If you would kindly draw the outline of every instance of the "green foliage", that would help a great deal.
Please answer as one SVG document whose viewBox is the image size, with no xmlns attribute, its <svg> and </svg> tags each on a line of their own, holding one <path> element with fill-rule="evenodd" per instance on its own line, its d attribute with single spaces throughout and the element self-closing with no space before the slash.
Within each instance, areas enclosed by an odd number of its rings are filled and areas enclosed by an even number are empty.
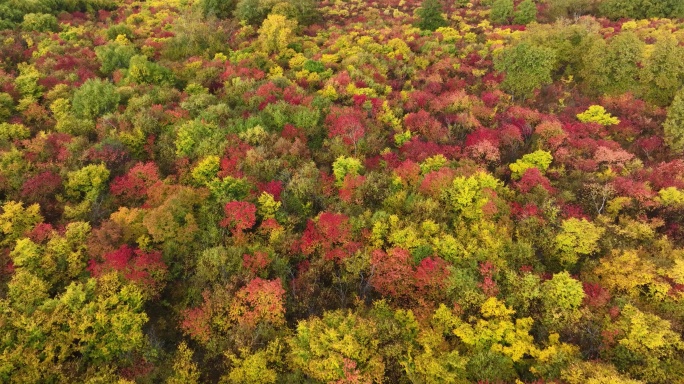
<svg viewBox="0 0 684 384">
<path fill-rule="evenodd" d="M 629 18 L 638 19 L 661 18 L 680 18 L 684 17 L 684 3 L 678 0 L 662 0 L 658 1 L 644 0 L 604 0 L 599 3 L 598 10 L 601 15 L 613 19 Z"/>
<path fill-rule="evenodd" d="M 521 178 L 527 169 L 537 167 L 541 172 L 545 172 L 553 161 L 553 157 L 550 152 L 542 150 L 539 150 L 525 155 L 514 163 L 510 164 L 509 167 L 512 173 L 512 177 L 515 179 Z"/>
<path fill-rule="evenodd" d="M 252 25 L 256 25 L 260 24 L 266 19 L 269 14 L 277 14 L 288 17 L 288 19 L 295 20 L 301 25 L 309 25 L 319 19 L 319 12 L 316 0 L 289 0 L 285 1 L 273 0 L 238 0 L 235 10 L 234 16 L 240 20 Z"/>
<path fill-rule="evenodd" d="M 579 308 L 584 298 L 584 292 L 581 282 L 572 278 L 567 271 L 552 275 L 552 279 L 545 282 L 541 285 L 541 296 L 545 311 L 544 320 L 548 327 L 553 330 L 559 330 L 564 326 L 570 326 L 578 320 L 580 316 Z"/>
<path fill-rule="evenodd" d="M 72 374 L 66 366 L 68 362 L 77 357 L 88 364 L 107 364 L 122 354 L 129 353 L 141 347 L 144 339 L 142 327 L 148 318 L 142 311 L 142 294 L 132 285 L 119 286 L 111 282 L 99 284 L 94 278 L 81 283 L 72 283 L 55 298 L 49 298 L 47 287 L 41 280 L 21 268 L 9 283 L 10 295 L 0 302 L 2 309 L 0 327 L 8 342 L 1 346 L 0 368 L 3 380 L 11 379 L 23 382 L 53 382 L 68 381 Z M 30 319 L 44 319 L 38 323 Z"/>
<path fill-rule="evenodd" d="M 211 16 L 223 19 L 231 17 L 234 10 L 235 10 L 237 1 L 233 0 L 200 0 L 196 5 L 204 17 L 209 17 Z"/>
<path fill-rule="evenodd" d="M 592 0 L 548 0 L 547 3 L 549 8 L 548 11 L 553 18 L 575 18 L 580 16 L 591 10 L 592 4 Z"/>
<path fill-rule="evenodd" d="M 604 126 L 615 125 L 619 124 L 620 120 L 612 115 L 606 111 L 604 107 L 597 105 L 592 105 L 584 112 L 577 115 L 577 118 L 581 121 L 587 123 L 587 122 L 596 123 Z"/>
<path fill-rule="evenodd" d="M 517 97 L 526 98 L 531 96 L 535 90 L 539 90 L 542 86 L 552 83 L 551 73 L 555 65 L 556 56 L 554 51 L 548 48 L 536 46 L 527 42 L 522 42 L 514 46 L 506 48 L 498 55 L 494 58 L 494 66 L 497 71 L 505 73 L 505 78 L 502 84 L 503 88 Z"/>
<path fill-rule="evenodd" d="M 135 47 L 130 44 L 122 43 L 117 41 L 102 46 L 96 47 L 95 51 L 98 59 L 101 64 L 100 71 L 104 74 L 109 75 L 117 69 L 124 69 L 128 68 L 132 57 L 136 55 Z"/>
<path fill-rule="evenodd" d="M 77 117 L 87 119 L 94 119 L 114 110 L 119 105 L 120 97 L 115 86 L 107 81 L 89 79 L 75 92 L 72 101 L 72 110 Z"/>
<path fill-rule="evenodd" d="M 675 151 L 681 153 L 684 149 L 684 87 L 677 94 L 667 111 L 667 117 L 663 125 L 665 139 L 669 146 Z"/>
<path fill-rule="evenodd" d="M 108 40 L 116 40 L 119 36 L 123 35 L 129 40 L 133 39 L 135 36 L 133 32 L 130 27 L 125 24 L 117 24 L 109 27 L 105 32 L 106 36 L 107 36 Z"/>
<path fill-rule="evenodd" d="M 131 58 L 128 72 L 128 76 L 132 81 L 143 84 L 171 85 L 174 81 L 173 73 L 168 69 L 156 63 L 152 62 L 144 55 L 136 55 Z"/>
<path fill-rule="evenodd" d="M 521 24 L 525 25 L 530 23 L 536 21 L 537 17 L 537 8 L 534 0 L 523 0 L 518 6 L 514 13 L 513 18 L 515 24 Z"/>
<path fill-rule="evenodd" d="M 420 7 L 417 12 L 419 18 L 418 27 L 423 30 L 434 31 L 441 27 L 448 26 L 447 22 L 442 15 L 443 11 L 442 6 L 439 0 L 423 0 Z"/>
<path fill-rule="evenodd" d="M 588 90 L 596 94 L 619 94 L 636 89 L 640 72 L 639 66 L 643 58 L 644 44 L 634 32 L 624 31 L 614 37 L 607 43 L 603 40 L 598 40 L 589 48 L 584 57 L 584 68 L 581 74 L 585 81 Z"/>
<path fill-rule="evenodd" d="M 15 140 L 19 140 L 28 138 L 30 136 L 30 132 L 28 128 L 21 124 L 0 123 L 0 145 L 9 143 Z"/>
<path fill-rule="evenodd" d="M 215 125 L 206 123 L 198 119 L 186 122 L 177 128 L 177 137 L 175 141 L 176 156 L 198 157 L 204 155 L 219 155 L 221 150 L 220 144 L 223 139 L 222 131 Z"/>
<path fill-rule="evenodd" d="M 110 175 L 109 171 L 104 164 L 92 164 L 67 174 L 67 181 L 65 187 L 67 196 L 75 200 L 83 200 L 94 201 L 105 188 Z"/>
<path fill-rule="evenodd" d="M 472 176 L 467 177 L 459 176 L 454 179 L 451 186 L 442 193 L 453 210 L 457 212 L 462 218 L 473 220 L 483 218 L 483 207 L 490 202 L 493 192 L 502 187 L 502 183 L 490 174 L 484 172 L 480 172 Z"/>
<path fill-rule="evenodd" d="M 670 104 L 679 90 L 684 86 L 684 49 L 674 37 L 668 35 L 659 38 L 653 47 L 653 51 L 646 58 L 642 72 L 642 80 L 645 90 L 645 97 L 650 101 L 661 106 L 666 106 Z"/>
<path fill-rule="evenodd" d="M 25 31 L 50 32 L 57 31 L 59 27 L 57 21 L 57 19 L 54 15 L 38 13 L 31 13 L 24 15 L 23 21 L 20 27 Z"/>
<path fill-rule="evenodd" d="M 3 122 L 9 118 L 13 112 L 14 108 L 14 100 L 11 95 L 0 91 L 0 123 Z"/>
<path fill-rule="evenodd" d="M 514 14 L 514 4 L 513 0 L 495 0 L 492 6 L 490 16 L 490 21 L 495 24 L 509 24 L 510 20 Z"/>
</svg>

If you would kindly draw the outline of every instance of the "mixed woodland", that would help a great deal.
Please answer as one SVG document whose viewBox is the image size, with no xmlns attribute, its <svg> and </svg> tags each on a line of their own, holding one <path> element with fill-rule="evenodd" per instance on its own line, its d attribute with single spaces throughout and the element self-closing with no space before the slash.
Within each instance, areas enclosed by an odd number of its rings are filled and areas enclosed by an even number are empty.
<svg viewBox="0 0 684 384">
<path fill-rule="evenodd" d="M 291 383 L 684 384 L 684 0 L 34 0 L 0 0 L 0 383 Z"/>
</svg>

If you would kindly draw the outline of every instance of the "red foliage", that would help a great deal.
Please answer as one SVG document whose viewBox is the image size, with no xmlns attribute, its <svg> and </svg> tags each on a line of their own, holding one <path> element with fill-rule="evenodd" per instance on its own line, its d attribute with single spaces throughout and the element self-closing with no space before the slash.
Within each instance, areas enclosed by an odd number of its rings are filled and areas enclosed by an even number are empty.
<svg viewBox="0 0 684 384">
<path fill-rule="evenodd" d="M 372 271 L 371 284 L 380 294 L 393 297 L 399 299 L 409 299 L 414 293 L 414 275 L 409 252 L 401 248 L 392 248 L 387 253 L 381 250 L 376 250 L 372 252 L 371 259 L 371 265 Z"/>
<path fill-rule="evenodd" d="M 529 168 L 525 171 L 520 180 L 514 183 L 515 188 L 519 190 L 522 193 L 528 193 L 537 186 L 540 186 L 549 192 L 553 194 L 554 190 L 549 181 L 536 167 L 532 167 L 534 168 Z"/>
<path fill-rule="evenodd" d="M 325 121 L 328 128 L 328 137 L 330 138 L 341 137 L 344 143 L 348 145 L 355 145 L 365 134 L 365 121 L 363 112 L 355 108 L 333 106 Z"/>
<path fill-rule="evenodd" d="M 399 166 L 394 169 L 394 173 L 398 176 L 409 185 L 417 185 L 420 180 L 421 176 L 421 170 L 419 164 L 411 160 L 404 160 Z"/>
<path fill-rule="evenodd" d="M 243 267 L 249 270 L 252 274 L 257 274 L 266 268 L 270 264 L 271 260 L 268 253 L 261 251 L 256 251 L 253 255 L 247 254 L 243 254 Z"/>
<path fill-rule="evenodd" d="M 252 329 L 256 327 L 260 322 L 265 322 L 277 325 L 282 322 L 285 311 L 283 300 L 285 293 L 280 279 L 270 280 L 266 280 L 259 278 L 255 278 L 249 282 L 246 286 L 238 291 L 235 296 L 235 300 L 231 308 L 231 317 L 240 325 Z"/>
<path fill-rule="evenodd" d="M 113 181 L 110 186 L 110 192 L 119 199 L 126 202 L 142 202 L 146 195 L 149 188 L 160 180 L 159 173 L 156 165 L 151 162 L 146 163 L 138 163 L 129 170 L 126 175 L 117 177 Z"/>
<path fill-rule="evenodd" d="M 496 272 L 496 267 L 489 261 L 485 261 L 487 262 L 480 263 L 479 271 L 483 279 L 482 283 L 479 283 L 478 285 L 486 296 L 491 297 L 498 295 L 499 289 L 497 283 L 494 281 L 493 277 Z"/>
<path fill-rule="evenodd" d="M 352 203 L 354 191 L 359 187 L 365 182 L 365 177 L 360 175 L 346 175 L 342 185 L 339 190 L 339 195 L 340 199 L 346 203 Z M 358 200 L 357 203 L 361 203 Z"/>
<path fill-rule="evenodd" d="M 240 238 L 245 230 L 249 229 L 255 225 L 256 221 L 256 207 L 253 203 L 238 201 L 228 202 L 224 207 L 226 218 L 219 223 L 222 227 L 231 229 L 234 236 Z"/>
<path fill-rule="evenodd" d="M 446 288 L 448 284 L 448 279 L 450 275 L 449 263 L 438 257 L 429 257 L 422 260 L 416 269 L 414 276 L 415 282 L 419 295 L 438 299 L 444 297 Z"/>
<path fill-rule="evenodd" d="M 88 270 L 93 276 L 98 277 L 111 271 L 115 271 L 121 273 L 123 277 L 144 287 L 149 288 L 151 293 L 159 293 L 160 286 L 165 278 L 168 269 L 162 259 L 162 255 L 160 251 L 145 252 L 139 249 L 134 249 L 124 244 L 118 249 L 105 255 L 101 263 L 93 259 L 89 262 Z"/>
<path fill-rule="evenodd" d="M 420 192 L 433 197 L 438 197 L 452 182 L 455 176 L 455 172 L 452 168 L 444 167 L 437 170 L 431 171 L 425 175 L 420 185 L 419 190 Z"/>
<path fill-rule="evenodd" d="M 417 132 L 424 136 L 428 141 L 443 142 L 448 140 L 449 130 L 427 112 L 422 109 L 415 113 L 409 113 L 404 118 L 404 122 L 407 128 L 413 132 Z"/>
<path fill-rule="evenodd" d="M 583 304 L 595 308 L 602 307 L 610 301 L 611 297 L 610 292 L 597 283 L 583 282 L 583 289 L 585 293 Z"/>
</svg>

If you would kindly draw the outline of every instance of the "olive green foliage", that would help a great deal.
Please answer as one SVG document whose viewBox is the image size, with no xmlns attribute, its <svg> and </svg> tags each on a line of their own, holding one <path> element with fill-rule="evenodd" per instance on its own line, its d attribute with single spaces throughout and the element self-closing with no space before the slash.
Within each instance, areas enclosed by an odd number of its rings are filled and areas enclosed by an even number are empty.
<svg viewBox="0 0 684 384">
<path fill-rule="evenodd" d="M 442 6 L 439 0 L 424 0 L 417 12 L 419 18 L 418 25 L 419 29 L 434 31 L 439 28 L 447 25 L 447 22 L 442 15 L 443 11 Z"/>
<path fill-rule="evenodd" d="M 32 13 L 24 15 L 23 21 L 21 25 L 22 29 L 26 31 L 36 31 L 41 32 L 56 31 L 58 28 L 57 18 L 53 15 L 47 14 L 41 14 Z"/>
<path fill-rule="evenodd" d="M 552 82 L 551 74 L 555 64 L 556 55 L 552 49 L 534 45 L 528 42 L 522 42 L 512 47 L 506 48 L 498 55 L 494 58 L 494 66 L 496 70 L 505 74 L 505 78 L 501 86 L 516 97 L 525 98 L 532 96 L 533 92 Z"/>
<path fill-rule="evenodd" d="M 109 82 L 98 79 L 90 79 L 85 82 L 74 94 L 72 102 L 72 110 L 77 117 L 88 119 L 93 119 L 112 111 L 116 108 L 119 102 L 120 98 L 115 86 Z"/>
<path fill-rule="evenodd" d="M 164 84 L 172 84 L 174 80 L 172 72 L 167 68 L 157 63 L 150 61 L 145 55 L 136 55 L 131 58 L 128 73 L 128 77 L 133 81 L 142 84 L 155 84 L 159 85 Z"/>
<path fill-rule="evenodd" d="M 300 25 L 309 25 L 319 20 L 320 15 L 317 6 L 317 0 L 288 0 L 283 2 L 278 0 L 238 0 L 234 14 L 235 17 L 240 20 L 252 25 L 259 25 L 271 13 L 276 13 L 286 16 L 290 19 L 296 20 Z"/>
<path fill-rule="evenodd" d="M 661 0 L 657 1 L 649 0 L 604 0 L 599 3 L 598 10 L 601 15 L 612 19 L 629 18 L 639 19 L 656 18 L 680 18 L 684 17 L 684 2 L 677 0 Z"/>
<path fill-rule="evenodd" d="M 128 68 L 132 57 L 136 55 L 136 50 L 132 45 L 118 42 L 113 42 L 99 47 L 98 46 L 95 50 L 97 57 L 101 64 L 100 70 L 103 74 L 108 75 L 115 71 L 117 69 L 124 69 Z"/>
<path fill-rule="evenodd" d="M 508 24 L 513 16 L 514 12 L 514 4 L 513 0 L 495 0 L 492 6 L 490 16 L 490 20 L 495 24 Z"/>
<path fill-rule="evenodd" d="M 232 14 L 235 9 L 237 1 L 233 0 L 200 0 L 196 5 L 204 17 L 216 17 L 222 19 L 228 18 L 232 16 Z"/>
<path fill-rule="evenodd" d="M 586 81 L 587 91 L 596 94 L 617 94 L 636 90 L 639 83 L 639 66 L 643 58 L 644 44 L 635 33 L 628 31 L 620 33 L 611 39 L 607 43 L 603 40 L 597 40 L 586 53 L 584 61 L 585 67 L 582 75 Z"/>
<path fill-rule="evenodd" d="M 523 0 L 517 7 L 513 15 L 515 24 L 528 24 L 537 20 L 537 8 L 534 0 Z"/>
<path fill-rule="evenodd" d="M 677 152 L 681 153 L 684 149 L 684 88 L 677 93 L 671 106 L 668 108 L 667 117 L 663 125 L 666 141 L 671 148 Z"/>
<path fill-rule="evenodd" d="M 660 106 L 668 106 L 673 100 L 675 95 L 684 85 L 684 49 L 674 37 L 668 35 L 660 38 L 654 45 L 651 54 L 646 58 L 641 75 L 646 99 Z"/>
<path fill-rule="evenodd" d="M 592 9 L 593 0 L 548 0 L 546 2 L 549 14 L 554 18 L 575 18 L 584 14 Z"/>
</svg>

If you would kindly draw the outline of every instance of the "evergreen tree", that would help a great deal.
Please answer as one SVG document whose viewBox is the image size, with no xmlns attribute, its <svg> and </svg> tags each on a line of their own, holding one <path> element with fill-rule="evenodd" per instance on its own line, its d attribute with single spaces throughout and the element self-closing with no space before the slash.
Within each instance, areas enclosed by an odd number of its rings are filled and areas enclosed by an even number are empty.
<svg viewBox="0 0 684 384">
<path fill-rule="evenodd" d="M 439 28 L 447 25 L 447 22 L 442 15 L 442 6 L 439 0 L 424 0 L 418 12 L 419 19 L 418 26 L 420 29 L 434 31 Z"/>
<path fill-rule="evenodd" d="M 513 15 L 514 11 L 514 4 L 513 0 L 497 0 L 493 3 L 490 15 L 490 19 L 492 23 L 497 24 L 508 24 L 510 19 Z"/>
<path fill-rule="evenodd" d="M 514 23 L 519 24 L 525 25 L 537 20 L 537 8 L 535 4 L 534 0 L 523 0 L 518 6 L 518 7 L 514 14 Z"/>
</svg>

